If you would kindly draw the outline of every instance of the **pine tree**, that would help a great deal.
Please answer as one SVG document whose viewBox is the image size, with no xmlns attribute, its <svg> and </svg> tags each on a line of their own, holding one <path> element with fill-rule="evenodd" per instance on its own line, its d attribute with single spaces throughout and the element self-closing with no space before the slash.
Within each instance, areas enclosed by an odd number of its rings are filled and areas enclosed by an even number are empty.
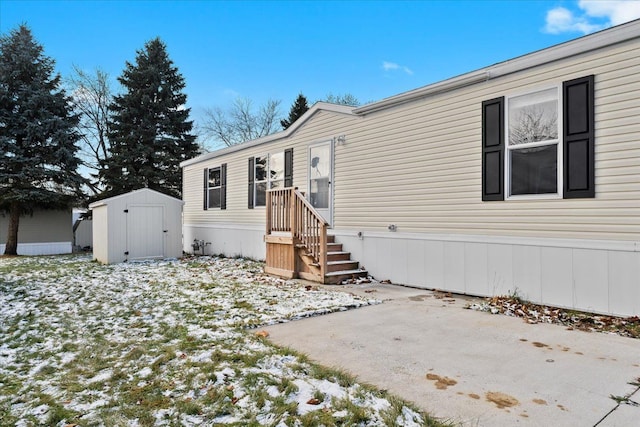
<svg viewBox="0 0 640 427">
<path fill-rule="evenodd" d="M 193 157 L 200 153 L 194 137 L 191 133 L 193 122 L 188 120 L 190 109 L 185 108 L 186 96 L 182 91 L 185 87 L 184 79 L 168 56 L 165 44 L 158 37 L 146 43 L 143 50 L 137 52 L 135 64 L 127 62 L 122 75 L 118 79 L 126 92 L 114 98 L 114 102 L 110 106 L 111 113 L 109 131 L 109 138 L 111 142 L 111 154 L 100 173 L 107 189 L 101 196 L 106 197 L 146 187 L 177 197 L 181 194 L 182 173 L 178 164 L 182 161 Z"/>
<path fill-rule="evenodd" d="M 76 130 L 78 117 L 72 113 L 70 99 L 60 85 L 60 76 L 54 73 L 54 60 L 44 54 L 43 46 L 37 43 L 28 27 L 23 25 L 0 37 L 0 209 L 9 212 L 9 223 L 5 251 L 7 255 L 17 255 L 18 232 L 20 216 L 36 209 L 68 207 L 81 196 L 81 187 L 84 181 L 77 171 L 79 160 L 76 156 L 79 136 Z"/>
<path fill-rule="evenodd" d="M 308 103 L 306 97 L 301 93 L 300 93 L 291 108 L 288 118 L 280 121 L 284 131 L 288 128 L 309 109 Z"/>
</svg>

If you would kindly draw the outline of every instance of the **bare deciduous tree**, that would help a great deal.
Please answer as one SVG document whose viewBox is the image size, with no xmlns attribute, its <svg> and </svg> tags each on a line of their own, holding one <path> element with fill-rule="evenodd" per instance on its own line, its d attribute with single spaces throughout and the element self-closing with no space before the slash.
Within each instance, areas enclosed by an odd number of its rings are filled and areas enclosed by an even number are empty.
<svg viewBox="0 0 640 427">
<path fill-rule="evenodd" d="M 80 120 L 78 127 L 79 131 L 82 135 L 79 153 L 83 166 L 90 170 L 91 179 L 89 184 L 93 193 L 99 193 L 101 188 L 98 178 L 98 173 L 104 166 L 104 161 L 108 158 L 110 146 L 108 138 L 108 127 L 109 105 L 112 99 L 112 93 L 108 74 L 98 68 L 92 73 L 88 73 L 74 65 L 72 75 L 67 79 L 74 105 L 75 112 L 79 114 Z"/>
<path fill-rule="evenodd" d="M 279 108 L 281 101 L 270 99 L 254 113 L 253 102 L 247 98 L 237 98 L 228 110 L 224 110 L 218 107 L 204 110 L 205 120 L 200 126 L 202 135 L 207 139 L 222 143 L 226 146 L 231 146 L 268 135 L 280 130 L 279 124 L 280 114 Z"/>
<path fill-rule="evenodd" d="M 534 105 L 522 108 L 517 111 L 516 117 L 510 118 L 509 140 L 511 145 L 516 145 L 553 139 L 557 139 L 558 135 L 557 116 L 556 112 L 543 105 Z"/>
</svg>

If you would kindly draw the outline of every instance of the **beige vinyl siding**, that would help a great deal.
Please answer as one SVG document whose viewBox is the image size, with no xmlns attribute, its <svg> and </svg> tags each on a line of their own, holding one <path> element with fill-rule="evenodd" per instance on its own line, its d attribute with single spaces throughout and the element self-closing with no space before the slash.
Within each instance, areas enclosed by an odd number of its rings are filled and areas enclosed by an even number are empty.
<svg viewBox="0 0 640 427">
<path fill-rule="evenodd" d="M 350 143 L 343 147 L 336 147 L 335 186 L 335 228 L 368 231 L 386 231 L 388 224 L 396 224 L 399 232 L 594 239 L 599 240 L 640 240 L 640 42 L 634 41 L 481 83 L 465 88 L 369 114 L 346 135 Z M 596 163 L 596 199 L 577 199 L 509 200 L 497 202 L 481 202 L 481 104 L 483 100 L 561 85 L 563 81 L 595 73 Z"/>
<path fill-rule="evenodd" d="M 184 212 L 184 224 L 205 224 L 209 223 L 228 224 L 258 225 L 265 224 L 265 207 L 248 208 L 248 158 L 279 153 L 288 148 L 293 148 L 293 185 L 306 192 L 308 145 L 317 142 L 326 141 L 336 136 L 345 133 L 344 129 L 348 128 L 362 119 L 349 115 L 319 110 L 310 120 L 292 134 L 289 138 L 281 139 L 247 149 L 234 152 L 200 162 L 183 168 L 184 178 L 183 200 L 185 201 Z M 220 166 L 223 162 L 227 164 L 227 210 L 216 209 L 203 210 L 203 179 L 204 169 Z"/>
<path fill-rule="evenodd" d="M 640 40 L 636 39 L 452 91 L 434 95 L 360 116 L 353 116 L 320 110 L 290 137 L 224 155 L 184 167 L 184 224 L 242 224 L 256 226 L 264 224 L 264 208 L 247 209 L 248 158 L 294 147 L 294 185 L 304 191 L 306 187 L 308 144 L 346 135 L 346 142 L 335 146 L 334 197 L 334 226 L 335 230 L 387 232 L 388 225 L 396 224 L 398 232 L 440 235 L 470 235 L 640 241 Z M 596 199 L 527 199 L 486 202 L 481 201 L 481 102 L 488 99 L 525 93 L 550 87 L 561 87 L 563 81 L 590 75 L 595 74 Z M 203 210 L 203 168 L 219 166 L 227 162 L 227 210 Z"/>
</svg>

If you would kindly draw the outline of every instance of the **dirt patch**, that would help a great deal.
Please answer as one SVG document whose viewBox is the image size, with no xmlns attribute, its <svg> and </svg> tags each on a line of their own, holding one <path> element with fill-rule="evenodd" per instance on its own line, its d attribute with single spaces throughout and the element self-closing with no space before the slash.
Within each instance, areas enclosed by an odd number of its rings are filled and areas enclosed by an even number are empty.
<svg viewBox="0 0 640 427">
<path fill-rule="evenodd" d="M 501 392 L 487 392 L 485 396 L 487 400 L 497 405 L 497 407 L 501 409 L 515 406 L 519 405 L 519 401 L 515 398 L 511 396 Z"/>
<path fill-rule="evenodd" d="M 563 405 L 559 404 L 556 406 L 563 411 L 568 411 Z"/>
<path fill-rule="evenodd" d="M 548 345 L 540 342 L 532 342 L 532 346 L 533 344 L 534 346 L 539 348 L 548 347 Z"/>
<path fill-rule="evenodd" d="M 547 402 L 545 400 L 541 399 L 533 399 L 533 402 L 540 405 L 547 405 Z"/>
<path fill-rule="evenodd" d="M 474 393 L 469 393 L 468 396 L 473 399 L 479 400 L 480 398 L 480 396 Z"/>
<path fill-rule="evenodd" d="M 437 389 L 444 390 L 448 388 L 450 386 L 456 385 L 457 381 L 453 379 L 446 377 L 442 377 L 438 375 L 430 373 L 429 372 L 426 376 L 427 380 L 435 381 L 435 385 Z"/>
</svg>

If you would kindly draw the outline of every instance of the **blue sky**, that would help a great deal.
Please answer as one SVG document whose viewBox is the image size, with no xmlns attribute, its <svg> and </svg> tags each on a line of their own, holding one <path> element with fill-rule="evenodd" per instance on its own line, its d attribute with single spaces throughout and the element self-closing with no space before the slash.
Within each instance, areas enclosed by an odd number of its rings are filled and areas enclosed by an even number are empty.
<svg viewBox="0 0 640 427">
<path fill-rule="evenodd" d="M 89 71 L 98 67 L 109 73 L 114 81 L 121 74 L 126 61 L 132 62 L 146 41 L 158 36 L 167 44 L 170 56 L 186 80 L 186 91 L 193 118 L 198 121 L 205 107 L 228 107 L 237 96 L 248 97 L 258 105 L 270 98 L 282 100 L 281 111 L 285 116 L 297 94 L 303 92 L 311 102 L 332 94 L 352 93 L 362 102 L 374 101 L 566 41 L 603 28 L 640 17 L 640 1 L 334 1 L 314 2 L 246 1 L 30 1 L 0 0 L 0 32 L 5 34 L 23 22 L 29 26 L 47 54 L 56 60 L 58 71 L 65 77 L 73 64 Z"/>
</svg>

